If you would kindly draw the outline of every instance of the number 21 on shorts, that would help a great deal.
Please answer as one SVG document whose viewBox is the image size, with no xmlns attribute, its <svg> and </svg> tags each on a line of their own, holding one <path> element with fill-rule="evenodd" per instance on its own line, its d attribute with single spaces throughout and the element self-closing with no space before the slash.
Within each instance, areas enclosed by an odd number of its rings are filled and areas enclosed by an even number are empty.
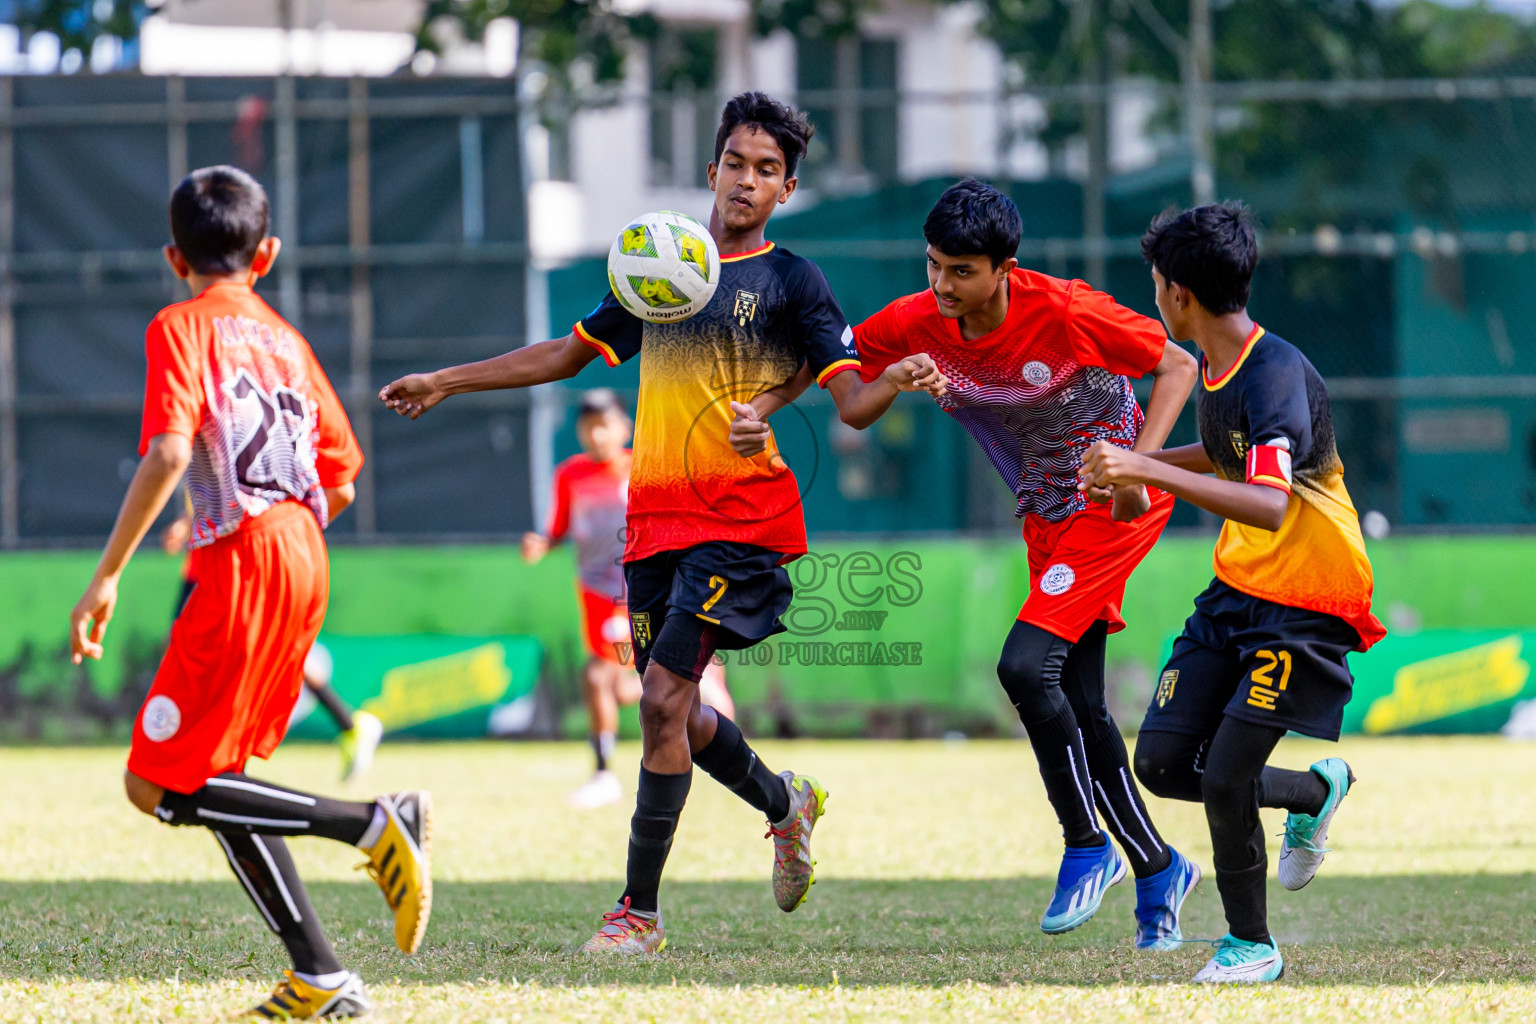
<svg viewBox="0 0 1536 1024">
<path fill-rule="evenodd" d="M 1291 653 L 1283 650 L 1276 652 L 1261 648 L 1255 655 L 1260 663 L 1251 673 L 1252 684 L 1246 704 L 1267 710 L 1275 710 L 1279 693 L 1286 690 L 1292 667 Z M 1278 682 L 1273 678 L 1277 667 L 1279 671 Z"/>
</svg>

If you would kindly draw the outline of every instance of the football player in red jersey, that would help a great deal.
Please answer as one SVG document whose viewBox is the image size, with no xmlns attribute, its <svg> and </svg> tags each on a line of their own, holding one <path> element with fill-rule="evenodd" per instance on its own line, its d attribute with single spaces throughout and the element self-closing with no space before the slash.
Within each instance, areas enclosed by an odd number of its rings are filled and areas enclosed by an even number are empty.
<svg viewBox="0 0 1536 1024">
<path fill-rule="evenodd" d="M 997 672 L 1031 739 L 1047 793 L 1061 823 L 1066 847 L 1055 894 L 1040 923 L 1046 933 L 1068 932 L 1093 918 L 1108 887 L 1123 878 L 1128 859 L 1137 881 L 1137 946 L 1171 949 L 1181 937 L 1178 916 L 1183 899 L 1199 880 L 1199 868 L 1162 842 L 1132 779 L 1124 741 L 1105 704 L 1105 636 L 1124 627 L 1120 607 L 1127 579 L 1158 538 L 1172 510 L 1173 496 L 1136 486 L 1078 491 L 1078 464 L 1095 441 L 1152 452 L 1162 445 L 1195 381 L 1195 361 L 1169 339 L 1159 323 L 1120 305 L 1081 281 L 1067 281 L 1019 268 L 1015 256 L 1022 232 L 1021 216 L 1009 196 L 979 181 L 965 180 L 945 191 L 924 222 L 930 289 L 898 299 L 854 329 L 864 378 L 870 379 L 891 361 L 925 351 L 947 379 L 938 404 L 974 436 L 1015 496 L 1029 552 L 1031 590 L 1003 647 Z M 1128 378 L 1151 375 L 1154 381 L 1145 416 L 1135 400 Z M 742 422 L 735 432 L 739 452 L 760 429 Z M 1100 826 L 1099 816 L 1124 853 L 1123 859 Z"/>
</svg>

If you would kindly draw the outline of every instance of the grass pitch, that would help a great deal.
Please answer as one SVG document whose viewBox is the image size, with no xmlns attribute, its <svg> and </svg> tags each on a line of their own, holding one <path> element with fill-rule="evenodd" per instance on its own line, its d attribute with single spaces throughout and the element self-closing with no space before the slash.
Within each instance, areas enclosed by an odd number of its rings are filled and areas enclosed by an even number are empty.
<svg viewBox="0 0 1536 1024">
<path fill-rule="evenodd" d="M 563 801 L 590 769 L 586 749 L 575 745 L 385 745 L 369 785 L 382 791 L 424 785 L 437 797 L 435 914 L 421 955 L 407 960 L 395 951 L 383 902 L 349 850 L 317 839 L 291 842 L 343 961 L 366 976 L 382 1021 L 1253 1021 L 1515 1021 L 1536 1019 L 1536 748 L 1495 739 L 1286 741 L 1276 761 L 1297 768 L 1335 750 L 1350 760 L 1361 780 L 1335 821 L 1327 864 L 1304 892 L 1270 886 L 1271 920 L 1289 967 L 1284 982 L 1258 990 L 1212 991 L 1185 984 L 1210 953 L 1198 943 L 1165 955 L 1132 950 L 1134 892 L 1128 881 L 1110 893 L 1097 919 L 1073 934 L 1047 939 L 1036 926 L 1054 877 L 1060 839 L 1024 742 L 761 744 L 767 763 L 819 775 L 832 797 L 816 838 L 819 882 L 807 904 L 790 916 L 776 910 L 767 880 L 772 853 L 756 814 L 698 772 L 662 888 L 670 948 L 657 962 L 619 965 L 571 957 L 620 890 L 629 806 L 574 812 Z M 11 795 L 0 835 L 0 1021 L 217 1020 L 255 1004 L 286 964 L 206 832 L 164 827 L 130 810 L 119 789 L 121 750 L 0 750 L 0 773 Z M 290 746 L 254 774 L 335 793 L 336 753 L 325 746 Z M 1209 870 L 1210 850 L 1199 807 L 1152 801 L 1163 834 Z M 1186 907 L 1186 935 L 1216 938 L 1225 928 L 1209 876 Z M 619 770 L 632 779 L 639 751 L 621 747 Z M 1282 814 L 1266 811 L 1268 831 L 1279 832 Z"/>
</svg>

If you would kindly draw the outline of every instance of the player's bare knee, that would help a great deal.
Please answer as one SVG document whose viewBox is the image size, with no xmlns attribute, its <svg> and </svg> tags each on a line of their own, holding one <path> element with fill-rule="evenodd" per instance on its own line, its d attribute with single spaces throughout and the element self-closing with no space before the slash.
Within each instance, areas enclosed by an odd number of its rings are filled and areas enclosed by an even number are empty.
<svg viewBox="0 0 1536 1024">
<path fill-rule="evenodd" d="M 686 729 L 693 695 L 679 683 L 687 680 L 680 681 L 670 675 L 654 674 L 660 677 L 654 682 L 648 677 L 639 702 L 639 709 L 642 725 L 648 735 L 658 735 Z"/>
<path fill-rule="evenodd" d="M 131 804 L 142 813 L 153 816 L 163 797 L 164 791 L 161 787 L 131 772 L 125 771 L 124 776 L 125 795 Z"/>
</svg>

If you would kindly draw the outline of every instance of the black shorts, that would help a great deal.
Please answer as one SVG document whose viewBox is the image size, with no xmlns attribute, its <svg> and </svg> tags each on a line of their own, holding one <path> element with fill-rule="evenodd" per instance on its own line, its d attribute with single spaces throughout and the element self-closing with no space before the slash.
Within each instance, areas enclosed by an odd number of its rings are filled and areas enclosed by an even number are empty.
<svg viewBox="0 0 1536 1024">
<path fill-rule="evenodd" d="M 1355 629 L 1339 617 L 1258 599 L 1215 579 L 1199 597 L 1163 671 L 1141 729 L 1212 737 L 1224 716 L 1256 724 L 1280 727 L 1325 740 L 1338 740 L 1344 709 L 1352 694 L 1353 681 L 1345 656 L 1361 642 Z"/>
<path fill-rule="evenodd" d="M 636 671 L 643 674 L 651 658 L 672 672 L 697 680 L 714 651 L 748 648 L 785 629 L 779 618 L 788 610 L 793 594 L 789 575 L 779 563 L 788 556 L 749 543 L 711 541 L 680 550 L 662 552 L 624 565 Z M 662 633 L 669 617 L 677 620 L 664 638 Z"/>
</svg>

